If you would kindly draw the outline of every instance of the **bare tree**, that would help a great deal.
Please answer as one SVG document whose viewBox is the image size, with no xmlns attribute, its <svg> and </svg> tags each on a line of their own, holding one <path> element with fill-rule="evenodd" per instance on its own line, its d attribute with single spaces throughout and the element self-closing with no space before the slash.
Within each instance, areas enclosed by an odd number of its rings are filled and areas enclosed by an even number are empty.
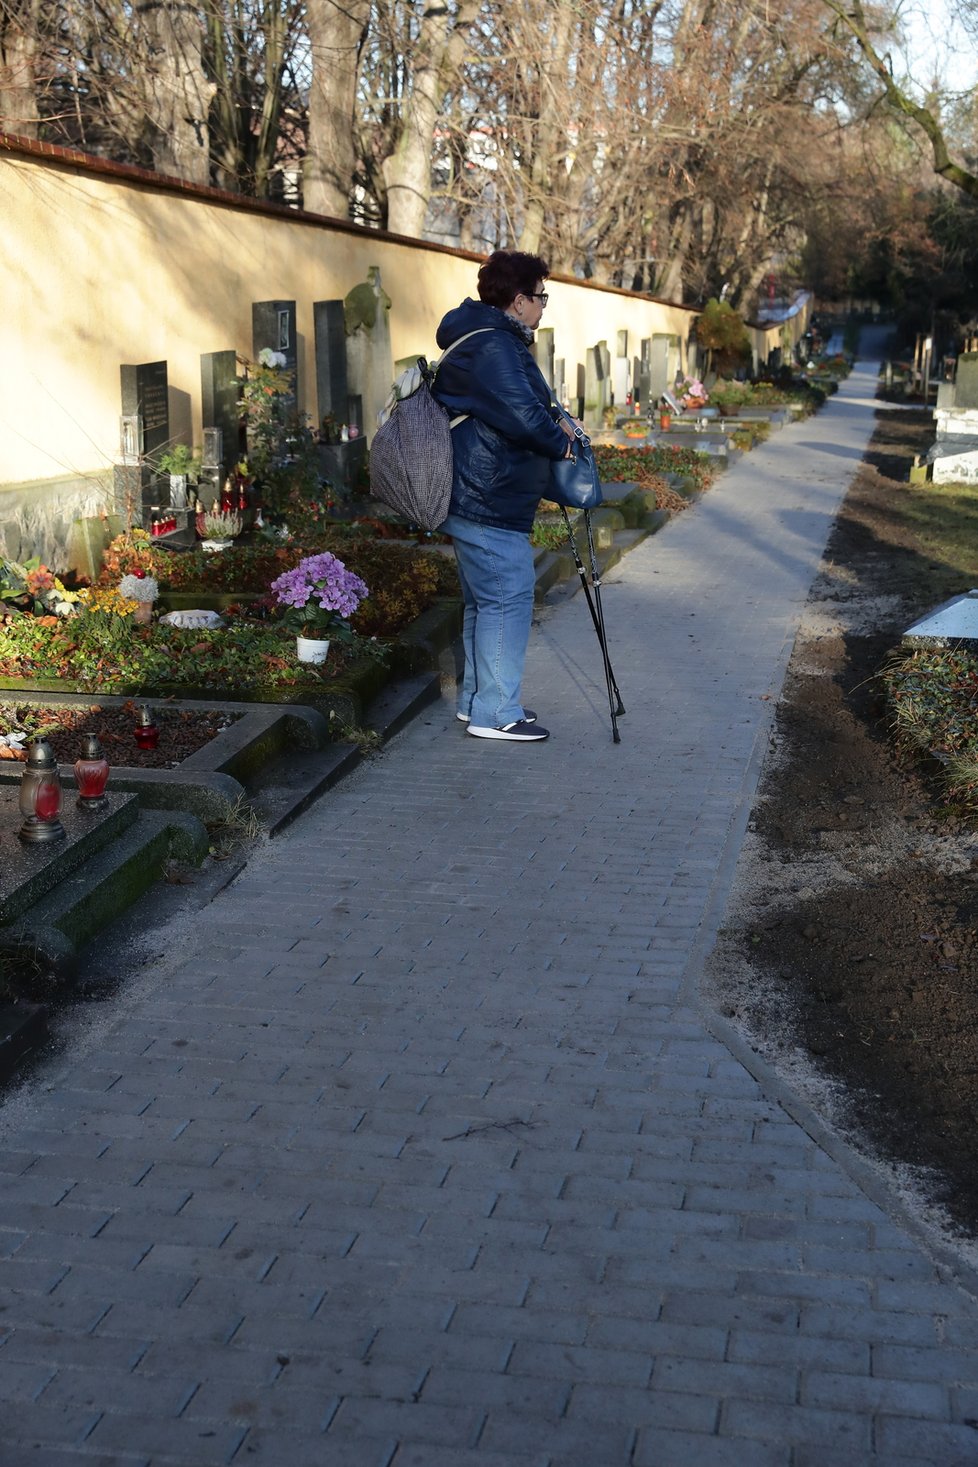
<svg viewBox="0 0 978 1467">
<path fill-rule="evenodd" d="M 821 0 L 836 18 L 839 26 L 851 33 L 882 90 L 886 103 L 899 116 L 920 128 L 930 143 L 934 171 L 942 178 L 971 197 L 978 197 L 978 174 L 952 159 L 948 140 L 937 107 L 916 102 L 908 89 L 899 83 L 894 76 L 888 58 L 880 55 L 873 41 L 873 28 L 868 19 L 861 0 Z"/>
<path fill-rule="evenodd" d="M 422 236 L 431 190 L 431 165 L 435 132 L 445 96 L 457 78 L 469 32 L 481 9 L 481 0 L 456 0 L 452 6 L 445 0 L 431 0 L 409 27 L 409 45 L 401 58 L 400 77 L 401 89 L 392 146 L 380 163 L 387 203 L 387 228 L 397 233 L 417 237 Z"/>
<path fill-rule="evenodd" d="M 370 0 L 307 0 L 306 23 L 312 59 L 312 69 L 308 111 L 308 147 L 304 167 L 304 205 L 309 210 L 345 218 L 349 214 L 351 192 L 357 168 L 356 139 L 356 101 L 359 67 L 371 10 Z"/>
<path fill-rule="evenodd" d="M 0 128 L 21 136 L 36 137 L 38 133 L 37 77 L 36 73 L 40 39 L 40 0 L 3 0 L 0 4 Z"/>
<path fill-rule="evenodd" d="M 208 37 L 207 57 L 216 87 L 211 113 L 213 171 L 219 184 L 260 198 L 270 195 L 277 163 L 284 156 L 297 163 L 306 149 L 301 93 L 309 82 L 299 53 L 305 48 L 302 0 L 204 0 Z"/>
<path fill-rule="evenodd" d="M 139 0 L 134 9 L 133 40 L 141 63 L 138 73 L 141 106 L 150 135 L 153 168 L 192 182 L 207 184 L 210 180 L 208 111 L 217 86 L 205 74 L 202 56 L 205 38 L 199 9 L 180 0 Z"/>
</svg>

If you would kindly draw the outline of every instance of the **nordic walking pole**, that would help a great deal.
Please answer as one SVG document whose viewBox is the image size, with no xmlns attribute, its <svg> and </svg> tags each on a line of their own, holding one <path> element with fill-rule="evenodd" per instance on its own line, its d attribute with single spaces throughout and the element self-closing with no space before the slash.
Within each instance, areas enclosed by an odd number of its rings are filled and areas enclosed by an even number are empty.
<svg viewBox="0 0 978 1467">
<path fill-rule="evenodd" d="M 587 572 L 580 554 L 566 507 L 561 506 L 573 555 L 595 629 L 602 652 L 609 692 L 609 698 L 613 721 L 626 713 L 608 655 L 603 617 L 600 608 L 600 600 L 596 609 L 587 578 Z M 584 511 L 592 564 L 592 582 L 597 596 L 600 580 L 597 574 L 596 559 L 593 544 L 589 511 Z M 615 742 L 620 742 L 615 726 Z"/>
<path fill-rule="evenodd" d="M 599 641 L 602 652 L 609 700 L 609 704 L 613 735 L 613 740 L 616 744 L 621 741 L 617 723 L 616 701 L 617 687 L 609 658 L 601 598 L 601 581 L 598 569 L 593 537 L 590 511 L 585 508 L 584 513 L 591 567 L 591 586 L 593 590 L 596 620 L 599 627 Z M 620 695 L 617 695 L 617 703 L 621 702 Z"/>
</svg>

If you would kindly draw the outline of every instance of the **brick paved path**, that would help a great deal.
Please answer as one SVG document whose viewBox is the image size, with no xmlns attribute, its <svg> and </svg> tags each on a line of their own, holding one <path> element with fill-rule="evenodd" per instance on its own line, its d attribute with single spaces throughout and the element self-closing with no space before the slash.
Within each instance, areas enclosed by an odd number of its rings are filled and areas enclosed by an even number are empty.
<svg viewBox="0 0 978 1467">
<path fill-rule="evenodd" d="M 53 1065 L 0 1115 L 0 1462 L 5 1467 L 163 1467 L 626 1467 L 854 1467 L 978 1463 L 977 1305 L 784 1106 L 777 1081 L 758 1082 L 712 1032 L 695 996 L 700 963 L 720 917 L 794 629 L 834 511 L 871 432 L 873 372 L 861 370 L 817 419 L 791 427 L 738 464 L 700 504 L 622 562 L 605 589 L 616 670 L 628 710 L 619 747 L 612 745 L 594 638 L 582 597 L 544 614 L 531 653 L 526 694 L 554 735 L 548 745 L 519 747 L 468 740 L 447 704 L 428 714 L 262 854 L 184 935 L 184 945 L 94 1037 Z"/>
</svg>

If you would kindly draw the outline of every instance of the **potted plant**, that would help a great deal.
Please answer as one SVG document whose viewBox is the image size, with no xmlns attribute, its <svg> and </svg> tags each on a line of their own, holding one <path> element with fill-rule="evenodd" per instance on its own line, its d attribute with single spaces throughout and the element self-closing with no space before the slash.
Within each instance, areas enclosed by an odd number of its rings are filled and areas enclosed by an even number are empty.
<svg viewBox="0 0 978 1467">
<path fill-rule="evenodd" d="M 285 608 L 283 619 L 296 633 L 297 658 L 300 662 L 325 663 L 331 639 L 349 639 L 352 635 L 349 619 L 369 592 L 366 584 L 331 553 L 325 552 L 301 560 L 295 568 L 284 573 L 271 582 L 270 590 L 279 605 Z"/>
<path fill-rule="evenodd" d="M 712 399 L 724 417 L 737 416 L 741 408 L 751 399 L 751 389 L 748 383 L 720 379 L 713 385 Z"/>
<path fill-rule="evenodd" d="M 201 548 L 207 552 L 221 551 L 227 548 L 242 531 L 243 523 L 241 516 L 235 512 L 219 511 L 210 511 L 197 515 L 197 528 L 202 537 Z"/>
<path fill-rule="evenodd" d="M 119 596 L 136 603 L 135 615 L 134 619 L 137 624 L 146 625 L 151 624 L 153 607 L 159 593 L 158 582 L 155 577 L 147 575 L 143 568 L 136 566 L 132 572 L 123 576 L 118 587 Z"/>
<path fill-rule="evenodd" d="M 703 408 L 709 401 L 709 394 L 700 379 L 685 377 L 678 389 L 678 394 L 685 409 L 690 410 L 697 410 Z"/>
<path fill-rule="evenodd" d="M 170 499 L 171 507 L 179 509 L 187 506 L 187 482 L 189 477 L 199 474 L 201 459 L 200 453 L 183 443 L 175 443 L 161 453 L 156 461 L 159 472 L 169 475 Z"/>
</svg>

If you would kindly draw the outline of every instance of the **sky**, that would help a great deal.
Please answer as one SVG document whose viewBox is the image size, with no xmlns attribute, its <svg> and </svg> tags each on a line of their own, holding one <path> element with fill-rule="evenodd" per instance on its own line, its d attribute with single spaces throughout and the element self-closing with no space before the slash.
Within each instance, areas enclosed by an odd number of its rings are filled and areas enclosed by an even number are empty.
<svg viewBox="0 0 978 1467">
<path fill-rule="evenodd" d="M 978 85 L 978 45 L 963 31 L 954 14 L 960 8 L 943 0 L 930 0 L 926 5 L 917 0 L 910 0 L 901 11 L 910 42 L 903 52 L 907 70 L 921 91 L 927 88 L 936 70 L 952 90 L 966 91 Z"/>
</svg>

